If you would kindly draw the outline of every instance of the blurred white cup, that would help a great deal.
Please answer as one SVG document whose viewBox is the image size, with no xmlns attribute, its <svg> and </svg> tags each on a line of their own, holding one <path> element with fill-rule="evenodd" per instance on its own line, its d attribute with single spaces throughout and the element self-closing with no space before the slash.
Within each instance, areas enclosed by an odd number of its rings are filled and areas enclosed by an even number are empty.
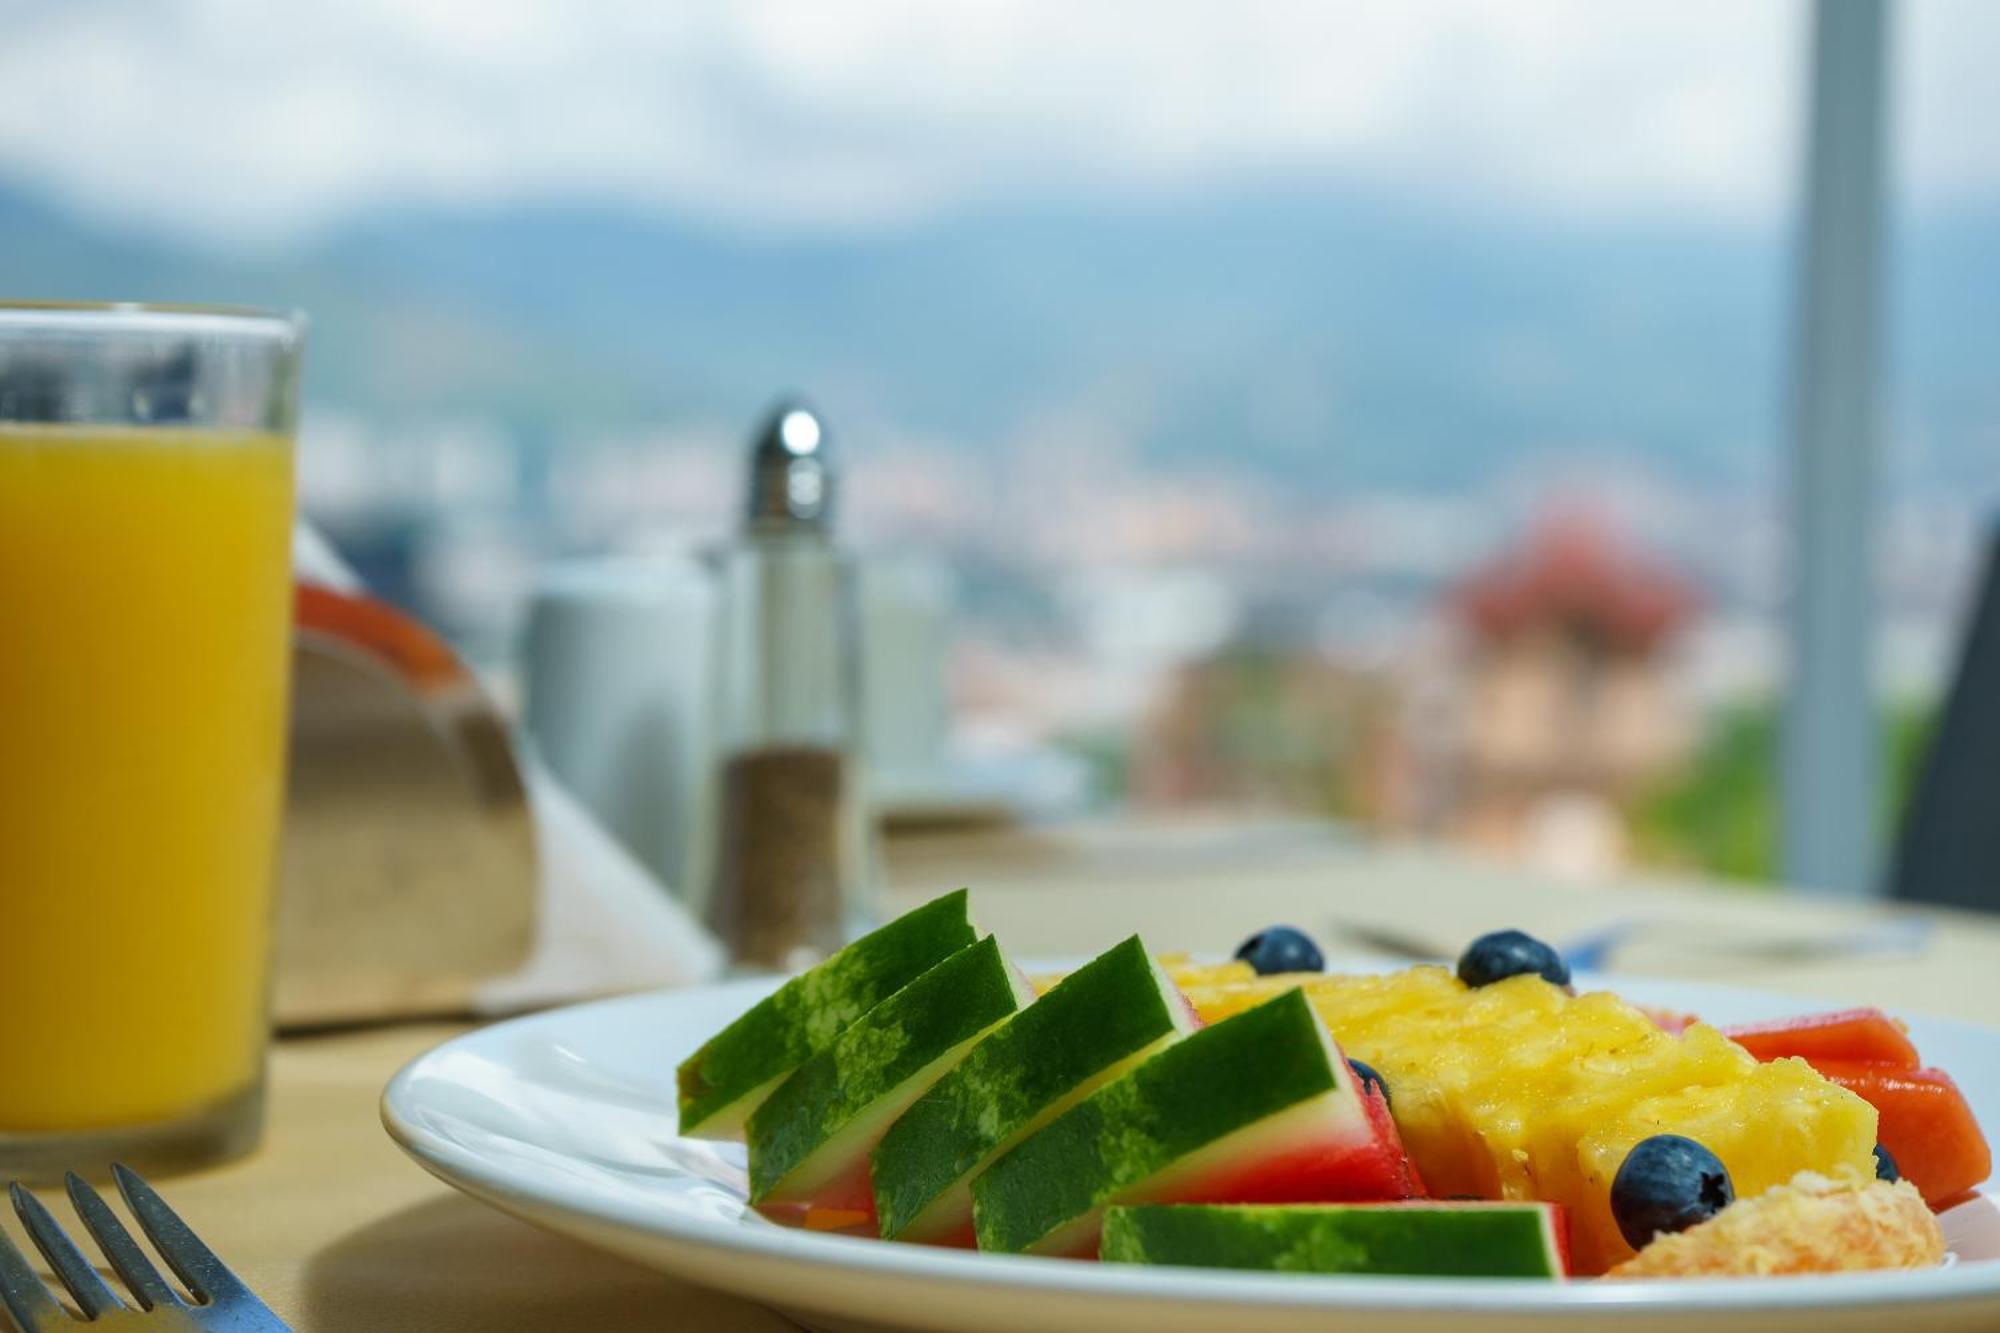
<svg viewBox="0 0 2000 1333">
<path fill-rule="evenodd" d="M 912 554 L 868 556 L 860 567 L 860 604 L 864 737 L 870 781 L 877 798 L 895 804 L 900 797 L 927 792 L 949 782 L 948 738 L 950 718 L 947 678 L 955 588 L 951 572 L 936 560 Z"/>
<path fill-rule="evenodd" d="M 707 871 L 708 679 L 715 593 L 709 571 L 693 556 L 670 555 L 563 562 L 543 571 L 531 600 L 523 648 L 524 721 L 541 759 L 587 809 L 675 894 L 698 909 Z"/>
</svg>

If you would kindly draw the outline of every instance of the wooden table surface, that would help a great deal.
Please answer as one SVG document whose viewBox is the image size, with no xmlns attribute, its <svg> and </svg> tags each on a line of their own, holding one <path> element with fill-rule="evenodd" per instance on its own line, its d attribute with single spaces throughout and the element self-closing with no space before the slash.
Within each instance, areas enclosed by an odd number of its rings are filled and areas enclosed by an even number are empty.
<svg viewBox="0 0 2000 1333">
<path fill-rule="evenodd" d="M 1343 953 L 1342 924 L 1391 930 L 1450 952 L 1479 931 L 1510 924 L 1558 941 L 1614 920 L 1644 920 L 1642 936 L 1614 958 L 1615 969 L 1794 992 L 2000 1024 L 2000 921 L 1925 913 L 1935 927 L 1912 947 L 1870 956 L 1816 957 L 1802 943 L 1885 929 L 1883 910 L 1827 907 L 1796 898 L 1665 882 L 1592 889 L 1562 885 L 1416 850 L 1371 848 L 1310 827 L 1195 824 L 1171 829 L 1119 826 L 900 841 L 891 860 L 892 907 L 965 883 L 973 887 L 977 914 L 1017 956 L 1087 954 L 1137 929 L 1152 948 L 1228 953 L 1245 934 L 1274 921 L 1301 925 Z M 376 1116 L 380 1090 L 399 1065 L 463 1027 L 430 1023 L 283 1041 L 274 1052 L 271 1136 L 256 1157 L 226 1168 L 164 1182 L 164 1193 L 299 1333 L 458 1333 L 471 1330 L 604 1331 L 663 1329 L 756 1333 L 794 1327 L 769 1311 L 662 1277 L 504 1217 L 437 1184 L 390 1144 Z"/>
</svg>

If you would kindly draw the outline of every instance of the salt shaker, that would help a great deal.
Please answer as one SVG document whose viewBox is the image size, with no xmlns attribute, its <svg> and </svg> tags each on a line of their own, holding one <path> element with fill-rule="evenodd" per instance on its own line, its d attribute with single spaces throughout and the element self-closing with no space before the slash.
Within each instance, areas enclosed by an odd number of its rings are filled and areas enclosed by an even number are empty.
<svg viewBox="0 0 2000 1333">
<path fill-rule="evenodd" d="M 782 401 L 752 442 L 745 521 L 738 536 L 715 554 L 719 587 L 715 725 L 717 764 L 710 922 L 740 966 L 792 969 L 825 957 L 874 916 L 868 890 L 872 860 L 860 764 L 859 681 L 853 565 L 833 541 L 832 520 L 837 474 L 830 440 L 820 417 L 802 402 Z"/>
</svg>

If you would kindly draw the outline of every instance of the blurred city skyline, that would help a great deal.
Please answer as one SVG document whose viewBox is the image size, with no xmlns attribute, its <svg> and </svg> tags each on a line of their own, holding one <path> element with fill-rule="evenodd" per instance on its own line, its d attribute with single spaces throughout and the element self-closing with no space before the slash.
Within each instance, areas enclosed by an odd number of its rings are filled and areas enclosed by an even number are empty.
<svg viewBox="0 0 2000 1333">
<path fill-rule="evenodd" d="M 1508 842 L 1581 827 L 1599 849 L 1641 842 L 1656 787 L 1675 811 L 1769 809 L 1769 701 L 1784 688 L 1787 355 L 1805 6 L 1486 3 L 1068 6 L 1051 3 L 664 6 L 427 0 L 272 7 L 236 0 L 15 0 L 0 57 L 0 290 L 15 297 L 234 301 L 308 309 L 313 321 L 300 469 L 302 503 L 385 593 L 421 611 L 488 666 L 505 667 L 537 569 L 570 555 L 686 549 L 719 533 L 737 510 L 743 436 L 775 394 L 803 390 L 826 410 L 850 461 L 843 528 L 868 550 L 914 552 L 954 571 L 961 615 L 954 668 L 961 725 L 1008 742 L 1104 756 L 1130 792 L 1279 800 L 1366 818 L 1368 809 L 1444 810 L 1468 774 L 1464 699 L 1517 678 L 1557 703 L 1596 678 L 1633 681 L 1629 716 L 1687 712 L 1665 740 L 1574 804 L 1562 762 L 1532 778 L 1550 804 L 1500 819 Z M 2000 97 L 1980 61 L 2000 40 L 2000 9 L 1960 0 L 1903 0 L 1897 13 L 1878 649 L 1885 696 L 1922 705 L 1941 686 L 1980 547 L 2000 504 Z M 1509 643 L 1474 661 L 1453 591 L 1553 520 L 1582 514 L 1606 528 L 1608 560 L 1658 560 L 1694 591 L 1696 612 L 1634 662 Z M 1559 736 L 1585 728 L 1567 700 L 1518 724 Z M 1434 832 L 1466 825 L 1462 810 L 1413 820 Z"/>
</svg>

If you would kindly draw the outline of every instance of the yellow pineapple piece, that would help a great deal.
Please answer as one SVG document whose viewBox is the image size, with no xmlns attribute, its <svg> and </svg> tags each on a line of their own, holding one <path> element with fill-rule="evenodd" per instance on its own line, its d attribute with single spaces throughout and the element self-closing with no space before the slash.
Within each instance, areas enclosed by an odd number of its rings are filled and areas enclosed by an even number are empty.
<svg viewBox="0 0 2000 1333">
<path fill-rule="evenodd" d="M 1875 1110 L 1796 1060 L 1761 1064 L 1712 1028 L 1696 1023 L 1679 1036 L 1663 1032 L 1646 1014 L 1607 991 L 1575 996 L 1532 975 L 1471 989 L 1441 967 L 1420 967 L 1381 976 L 1303 975 L 1190 988 L 1187 994 L 1205 1021 L 1215 1022 L 1291 986 L 1303 986 L 1345 1052 L 1378 1068 L 1390 1084 L 1398 1129 L 1432 1194 L 1554 1201 L 1569 1207 L 1574 1264 L 1578 1272 L 1599 1273 L 1632 1255 L 1609 1212 L 1609 1183 L 1633 1143 L 1656 1133 L 1680 1133 L 1704 1143 L 1728 1165 L 1739 1196 L 1750 1197 L 1808 1170 L 1834 1178 L 1871 1179 Z"/>
<path fill-rule="evenodd" d="M 1256 976 L 1253 969 L 1249 976 L 1239 981 L 1225 980 L 1210 982 L 1192 980 L 1175 982 L 1206 1023 L 1214 1024 L 1296 987 L 1309 987 L 1328 978 L 1323 974 L 1305 973 Z M 1163 970 L 1175 965 L 1164 960 L 1176 955 L 1166 955 L 1162 960 Z"/>
<path fill-rule="evenodd" d="M 1171 980 L 1185 992 L 1191 989 L 1207 989 L 1253 982 L 1258 978 L 1256 972 L 1248 963 L 1238 960 L 1208 964 L 1194 962 L 1186 952 L 1170 952 L 1156 955 L 1156 960 Z M 1029 976 L 1037 995 L 1045 993 L 1064 977 L 1065 973 L 1044 973 Z"/>
<path fill-rule="evenodd" d="M 1174 983 L 1183 989 L 1245 983 L 1256 980 L 1257 974 L 1249 963 L 1239 960 L 1209 964 L 1192 962 L 1184 955 L 1162 955 L 1159 961 L 1163 969 Z"/>
<path fill-rule="evenodd" d="M 1801 1059 L 1785 1059 L 1752 1066 L 1742 1080 L 1728 1085 L 1691 1087 L 1679 1092 L 1639 1100 L 1580 1136 L 1575 1154 L 1585 1177 L 1572 1218 L 1587 1209 L 1597 1215 L 1588 1229 L 1597 1238 L 1616 1237 L 1618 1244 L 1605 1244 L 1592 1260 L 1607 1267 L 1629 1258 L 1630 1250 L 1618 1235 L 1609 1209 L 1609 1184 L 1633 1144 L 1656 1133 L 1678 1133 L 1705 1144 L 1723 1160 L 1739 1198 L 1752 1199 L 1808 1170 L 1847 1184 L 1863 1184 L 1874 1178 L 1872 1151 L 1878 1133 L 1874 1108 L 1821 1076 Z M 1720 1043 L 1728 1040 L 1704 1028 Z"/>
</svg>

